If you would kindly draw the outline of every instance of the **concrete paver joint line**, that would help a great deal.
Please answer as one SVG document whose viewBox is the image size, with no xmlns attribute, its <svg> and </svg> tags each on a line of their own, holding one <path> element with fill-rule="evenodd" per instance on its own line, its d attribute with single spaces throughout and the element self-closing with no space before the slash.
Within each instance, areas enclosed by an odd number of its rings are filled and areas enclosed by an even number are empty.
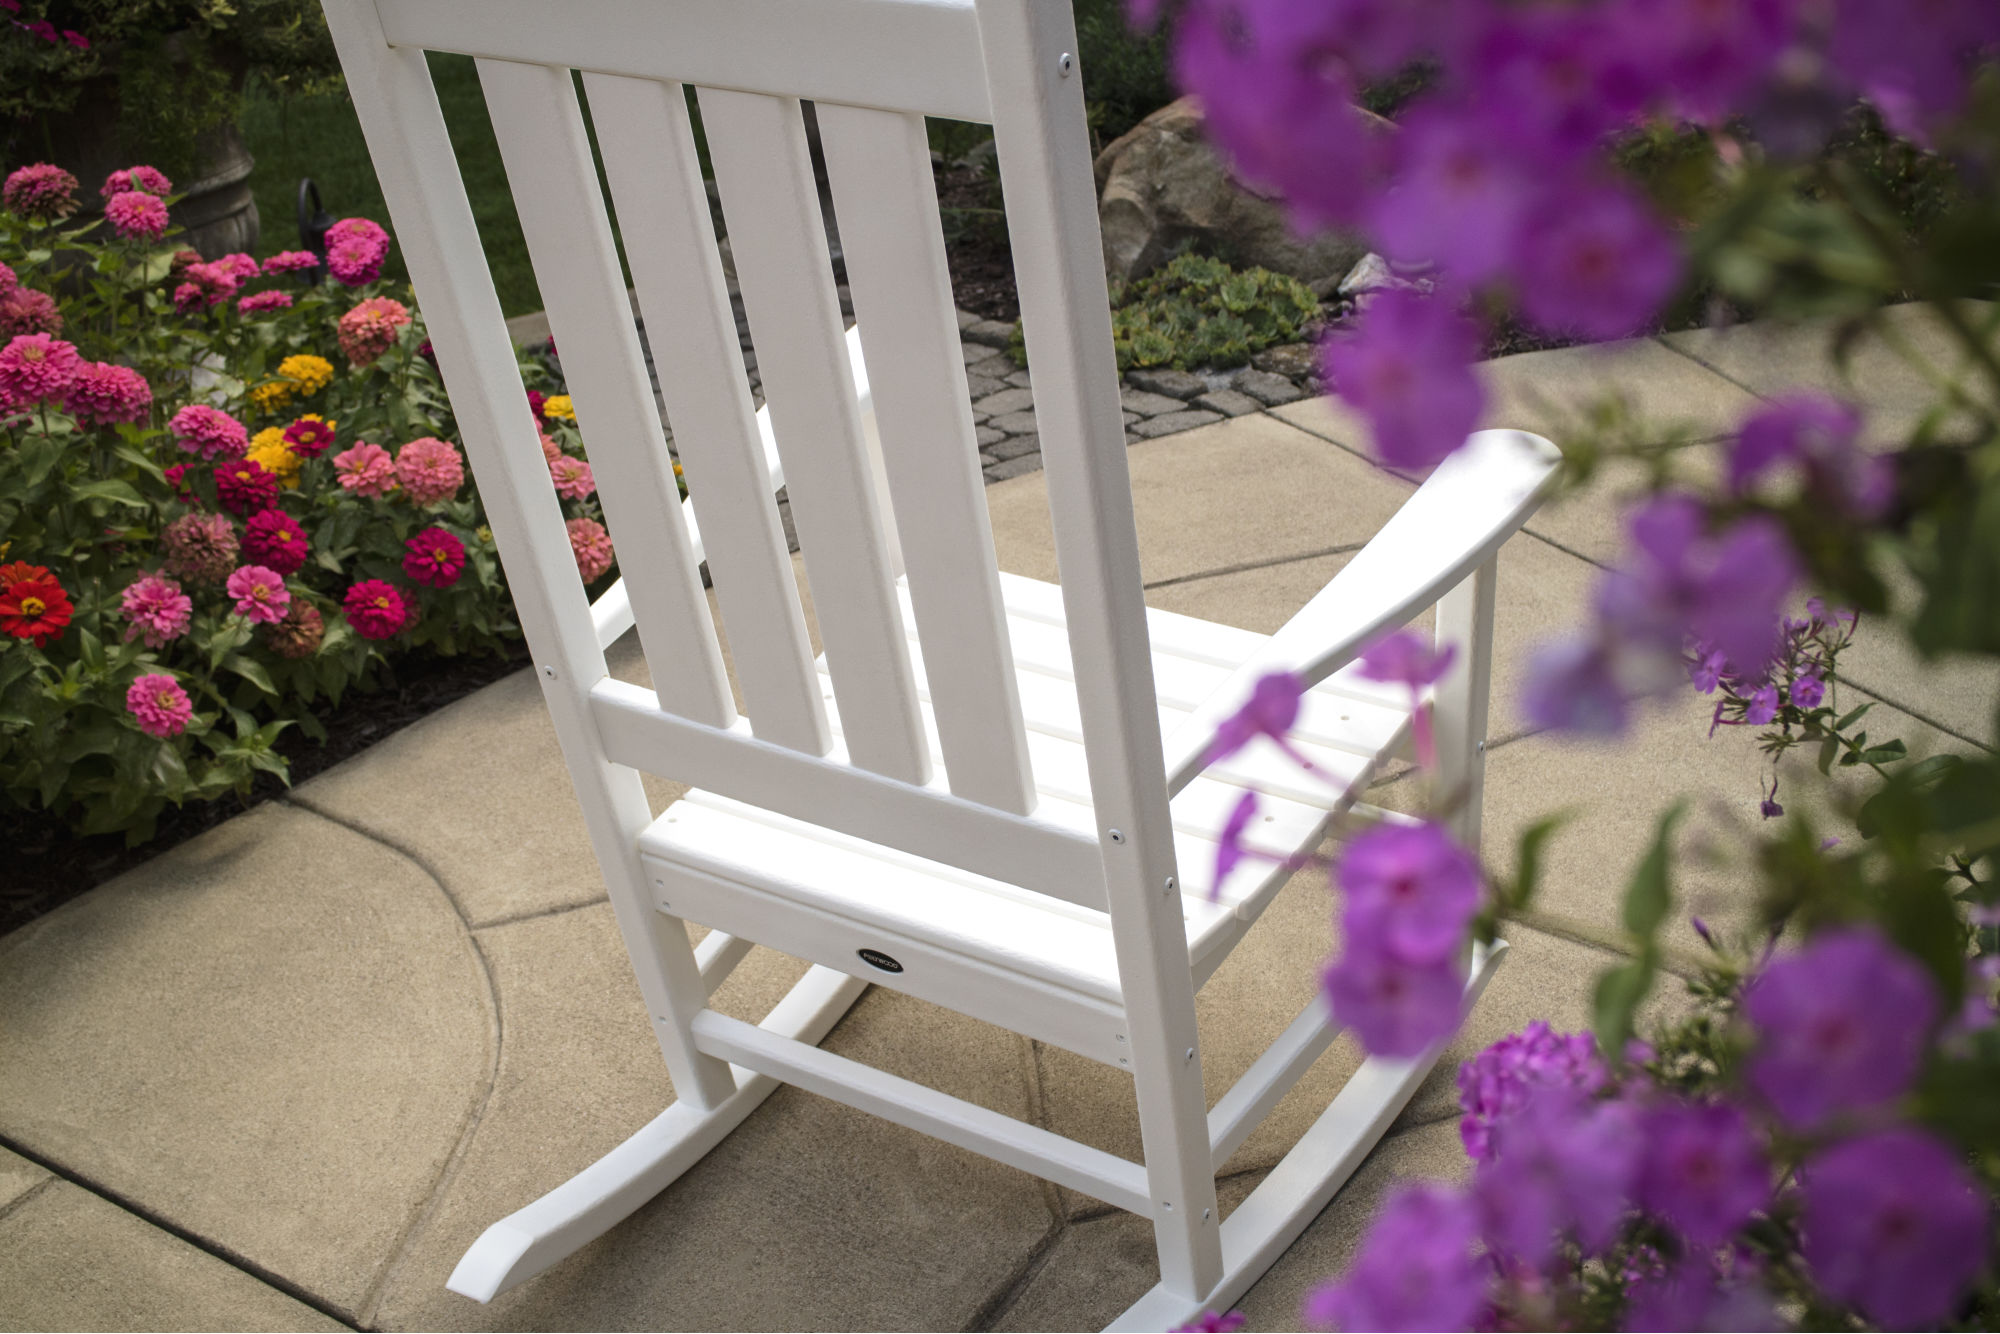
<svg viewBox="0 0 2000 1334">
<path fill-rule="evenodd" d="M 0 1206 L 0 1220 L 3 1220 L 52 1187 L 63 1178 L 50 1174 Z M 4 1143 L 4 1139 L 0 1139 L 0 1143 Z"/>
<path fill-rule="evenodd" d="M 344 1312 L 286 1278 L 224 1245 L 184 1227 L 127 1196 L 43 1156 L 4 1134 L 0 1134 L 0 1146 L 51 1174 L 0 1212 L 2 1218 L 61 1182 L 85 1192 L 264 1284 L 347 1328 L 359 1331 L 366 1327 Z"/>
</svg>

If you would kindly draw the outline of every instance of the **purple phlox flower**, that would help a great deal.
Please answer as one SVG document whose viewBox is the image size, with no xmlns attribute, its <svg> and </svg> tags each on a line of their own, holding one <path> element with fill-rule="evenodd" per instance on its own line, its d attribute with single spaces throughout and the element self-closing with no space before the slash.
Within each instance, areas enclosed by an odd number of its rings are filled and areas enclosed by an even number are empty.
<svg viewBox="0 0 2000 1334">
<path fill-rule="evenodd" d="M 1835 1144 L 1801 1168 L 1803 1254 L 1821 1290 L 1855 1307 L 1881 1328 L 1930 1328 L 1948 1319 L 1985 1264 L 1989 1223 L 1987 1201 L 1959 1154 L 1927 1132 L 1894 1127 Z"/>
<path fill-rule="evenodd" d="M 1625 1102 L 1594 1100 L 1570 1088 L 1548 1087 L 1536 1091 L 1527 1105 L 1494 1130 L 1490 1155 L 1477 1169 L 1474 1187 L 1490 1246 L 1524 1265 L 1539 1269 L 1553 1254 L 1560 1236 L 1573 1236 L 1588 1256 L 1609 1246 L 1631 1202 L 1644 1143 L 1637 1111 Z"/>
<path fill-rule="evenodd" d="M 1627 26 L 1618 22 L 1614 6 L 1462 6 L 1473 11 L 1458 20 L 1474 29 L 1455 67 L 1468 82 L 1472 116 L 1538 167 L 1542 177 L 1561 172 L 1637 117 L 1651 97 L 1656 75 L 1646 67 L 1647 45 L 1630 41 Z"/>
<path fill-rule="evenodd" d="M 1378 639 L 1361 653 L 1359 674 L 1368 679 L 1388 683 L 1402 683 L 1410 692 L 1413 742 L 1418 765 L 1427 770 L 1435 770 L 1438 761 L 1430 709 L 1420 696 L 1425 687 L 1435 684 L 1447 672 L 1456 655 L 1456 645 L 1446 645 L 1440 650 L 1417 631 L 1404 629 Z"/>
<path fill-rule="evenodd" d="M 1789 1126 L 1810 1128 L 1834 1113 L 1875 1107 L 1901 1097 L 1912 1085 L 1941 1007 L 1937 988 L 1920 965 L 1871 928 L 1847 928 L 1821 933 L 1798 952 L 1773 963 L 1747 987 L 1742 1009 L 1758 1038 L 1748 1066 L 1748 1082 Z"/>
<path fill-rule="evenodd" d="M 1819 706 L 1825 698 L 1825 685 L 1823 679 L 1815 672 L 1810 670 L 1793 678 L 1788 689 L 1791 704 L 1799 709 L 1810 710 Z"/>
<path fill-rule="evenodd" d="M 1815 597 L 1807 599 L 1806 606 L 1808 616 L 1814 626 L 1832 631 L 1836 637 L 1836 645 L 1844 644 L 1853 634 L 1858 625 L 1858 612 L 1850 608 L 1838 608 L 1828 609 L 1822 599 Z"/>
<path fill-rule="evenodd" d="M 1410 965 L 1382 949 L 1351 941 L 1344 948 L 1341 958 L 1326 970 L 1324 981 L 1335 1023 L 1352 1030 L 1368 1054 L 1412 1058 L 1450 1036 L 1462 1019 L 1464 975 L 1453 959 Z"/>
<path fill-rule="evenodd" d="M 1200 98 L 1206 115 L 1205 130 L 1248 183 L 1281 194 L 1294 224 L 1305 233 L 1354 220 L 1361 203 L 1371 196 L 1386 152 L 1380 127 L 1354 104 L 1354 78 L 1331 53 L 1337 50 L 1344 5 L 1300 5 L 1291 0 L 1240 0 L 1232 4 L 1194 4 L 1181 11 L 1172 55 L 1176 82 Z"/>
<path fill-rule="evenodd" d="M 1791 0 L 1640 0 L 1617 7 L 1628 22 L 1622 35 L 1631 48 L 1644 50 L 1648 71 L 1658 79 L 1658 93 L 1667 111 L 1680 118 L 1714 125 L 1744 108 L 1792 38 L 1797 2 Z"/>
<path fill-rule="evenodd" d="M 1542 646 L 1531 656 L 1522 698 L 1522 712 L 1536 728 L 1610 737 L 1622 734 L 1630 719 L 1630 704 L 1635 692 L 1624 681 L 1629 664 L 1622 647 L 1614 641 L 1569 640 Z"/>
<path fill-rule="evenodd" d="M 1233 1334 L 1243 1328 L 1247 1319 L 1239 1310 L 1219 1313 L 1204 1310 L 1193 1321 L 1174 1327 L 1174 1334 Z"/>
<path fill-rule="evenodd" d="M 1698 914 L 1689 918 L 1691 927 L 1701 939 L 1713 949 L 1720 951 L 1721 947 L 1708 924 Z"/>
<path fill-rule="evenodd" d="M 1260 735 L 1268 737 L 1306 768 L 1311 769 L 1313 764 L 1291 748 L 1287 735 L 1296 721 L 1305 687 L 1301 679 L 1290 672 L 1274 672 L 1262 676 L 1254 685 L 1248 698 L 1238 710 L 1220 723 L 1205 762 L 1212 765 L 1238 752 Z"/>
<path fill-rule="evenodd" d="M 1892 498 L 1893 474 L 1889 460 L 1867 456 L 1857 444 L 1862 415 L 1855 405 L 1820 394 L 1804 393 L 1783 397 L 1759 409 L 1744 421 L 1729 455 L 1728 482 L 1735 494 L 1745 494 L 1770 473 L 1786 463 L 1802 468 L 1809 492 L 1860 518 L 1876 517 Z"/>
<path fill-rule="evenodd" d="M 1409 1183 L 1398 1188 L 1381 1207 L 1343 1276 L 1308 1293 L 1302 1314 L 1309 1325 L 1350 1330 L 1411 1331 L 1469 1329 L 1485 1303 L 1488 1268 L 1472 1254 L 1478 1228 L 1476 1211 L 1462 1193 L 1434 1183 Z"/>
<path fill-rule="evenodd" d="M 1397 289 L 1377 294 L 1350 334 L 1328 339 L 1322 346 L 1324 365 L 1338 395 L 1368 420 L 1377 455 L 1386 466 L 1419 470 L 1433 466 L 1460 447 L 1476 426 L 1486 396 L 1471 368 L 1478 346 L 1478 330 L 1446 301 Z"/>
<path fill-rule="evenodd" d="M 1747 698 L 1743 721 L 1746 725 L 1759 726 L 1772 722 L 1777 716 L 1780 707 L 1778 690 L 1775 684 L 1767 682 L 1756 689 Z"/>
<path fill-rule="evenodd" d="M 2000 956 L 1986 955 L 1970 961 L 1967 967 L 1964 995 L 1957 1013 L 1946 1024 L 1946 1039 L 1957 1040 L 1990 1027 L 2000 1015 L 2000 1003 L 1996 1003 L 1995 986 L 2000 980 Z"/>
<path fill-rule="evenodd" d="M 1995 903 L 1973 903 L 1969 910 L 1969 919 L 1973 925 L 1985 928 L 2000 927 L 2000 902 Z"/>
<path fill-rule="evenodd" d="M 1406 965 L 1450 962 L 1465 944 L 1467 926 L 1477 912 L 1483 888 L 1478 862 L 1439 825 L 1382 823 L 1357 836 L 1344 848 L 1335 873 L 1346 900 L 1343 923 L 1346 951 L 1382 950 Z"/>
<path fill-rule="evenodd" d="M 1629 1331 L 1660 1331 L 1666 1334 L 1681 1331 L 1772 1331 L 1781 1328 L 1770 1293 L 1754 1275 L 1722 1275 L 1708 1257 L 1683 1256 L 1670 1266 L 1662 1265 L 1658 1271 L 1628 1279 L 1627 1306 L 1623 1328 Z"/>
<path fill-rule="evenodd" d="M 1546 1086 L 1573 1088 L 1585 1094 L 1596 1094 L 1609 1083 L 1609 1071 L 1597 1053 L 1594 1038 L 1590 1033 L 1557 1034 L 1547 1022 L 1537 1020 L 1519 1033 L 1505 1036 L 1462 1064 L 1457 1077 L 1460 1106 L 1464 1113 L 1459 1130 L 1468 1157 L 1476 1163 L 1491 1157 L 1492 1130 L 1523 1108 L 1538 1090 Z"/>
<path fill-rule="evenodd" d="M 1680 276 L 1680 252 L 1666 228 L 1628 188 L 1602 183 L 1586 183 L 1561 191 L 1546 191 L 1542 208 L 1524 231 L 1518 273 L 1521 309 L 1528 321 L 1547 333 L 1576 333 L 1597 340 L 1629 335 L 1648 321 L 1672 293 Z"/>
<path fill-rule="evenodd" d="M 1726 673 L 1728 665 L 1726 656 L 1705 643 L 1695 645 L 1689 660 L 1689 678 L 1698 693 L 1705 695 L 1713 693 Z"/>
<path fill-rule="evenodd" d="M 1694 1246 L 1713 1248 L 1735 1233 L 1769 1202 L 1772 1187 L 1771 1168 L 1758 1136 L 1741 1109 L 1722 1103 L 1704 1104 L 1668 1098 L 1647 1108 L 1642 1121 L 1646 1151 L 1639 1175 L 1638 1198 L 1641 1208 L 1665 1220 Z"/>
<path fill-rule="evenodd" d="M 1894 130 L 1924 143 L 1929 128 L 1954 113 L 1964 102 L 1979 53 L 2000 40 L 2000 10 L 1990 4 L 1945 0 L 1839 0 L 1828 53 L 1833 67 L 1874 103 Z"/>
<path fill-rule="evenodd" d="M 1241 843 L 1243 833 L 1255 815 L 1259 805 L 1259 794 L 1254 790 L 1246 790 L 1233 808 L 1219 836 L 1214 875 L 1209 895 L 1211 902 L 1218 900 L 1222 884 L 1235 867 L 1247 854 Z"/>
<path fill-rule="evenodd" d="M 1742 518 L 1720 533 L 1706 534 L 1703 509 L 1692 497 L 1668 493 L 1636 507 L 1627 520 L 1630 553 L 1624 567 L 1607 575 L 1596 593 L 1599 615 L 1616 636 L 1671 648 L 1677 654 L 1689 637 L 1723 654 L 1731 674 L 1745 679 L 1759 677 L 1779 646 L 1782 604 L 1798 578 L 1798 562 L 1781 528 L 1763 515 Z"/>
<path fill-rule="evenodd" d="M 1396 174 L 1394 186 L 1377 196 L 1369 215 L 1370 231 L 1389 258 L 1405 262 L 1434 261 L 1461 283 L 1475 286 L 1501 275 L 1514 255 L 1523 223 L 1535 196 L 1534 166 L 1511 153 L 1509 140 L 1461 112 L 1423 105 L 1410 112 L 1396 139 Z"/>
<path fill-rule="evenodd" d="M 1760 815 L 1766 820 L 1784 816 L 1784 808 L 1777 800 L 1779 780 L 1775 772 L 1771 775 L 1768 791 L 1764 791 L 1760 804 Z M 1760 781 L 1760 791 L 1764 790 Z"/>
</svg>

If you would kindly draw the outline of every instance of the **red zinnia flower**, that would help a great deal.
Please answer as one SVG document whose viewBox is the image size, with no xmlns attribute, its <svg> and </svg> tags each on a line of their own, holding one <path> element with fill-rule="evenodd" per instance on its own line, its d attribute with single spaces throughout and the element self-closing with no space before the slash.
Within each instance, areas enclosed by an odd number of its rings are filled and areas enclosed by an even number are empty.
<svg viewBox="0 0 2000 1334">
<path fill-rule="evenodd" d="M 56 639 L 70 622 L 73 612 L 72 604 L 58 582 L 44 574 L 39 577 L 23 578 L 9 584 L 0 593 L 0 629 L 17 638 L 30 640 L 39 648 Z"/>
<path fill-rule="evenodd" d="M 433 526 L 406 542 L 407 553 L 402 562 L 404 573 L 416 583 L 442 589 L 452 587 L 461 576 L 465 562 L 465 548 L 457 537 L 445 529 Z"/>
<path fill-rule="evenodd" d="M 214 474 L 220 502 L 233 513 L 244 515 L 276 507 L 279 487 L 278 479 L 253 460 L 243 459 L 219 465 Z"/>
<path fill-rule="evenodd" d="M 45 580 L 51 578 L 48 568 L 17 561 L 0 566 L 0 591 L 9 588 L 18 583 L 31 580 Z"/>
<path fill-rule="evenodd" d="M 350 623 L 363 638 L 378 640 L 391 638 L 405 627 L 409 620 L 408 609 L 402 596 L 394 586 L 383 580 L 364 580 L 353 585 L 345 596 L 344 609 Z"/>
<path fill-rule="evenodd" d="M 316 458 L 335 442 L 334 426 L 316 416 L 306 416 L 294 421 L 284 430 L 284 439 L 294 454 L 307 459 Z"/>
</svg>

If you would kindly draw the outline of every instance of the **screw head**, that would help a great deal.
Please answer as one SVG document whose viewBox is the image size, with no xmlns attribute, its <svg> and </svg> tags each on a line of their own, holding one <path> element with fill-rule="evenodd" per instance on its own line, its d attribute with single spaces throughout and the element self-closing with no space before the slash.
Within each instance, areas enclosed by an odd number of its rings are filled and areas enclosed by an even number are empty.
<svg viewBox="0 0 2000 1334">
<path fill-rule="evenodd" d="M 1196 1048 L 1190 1047 L 1185 1054 L 1185 1059 L 1191 1061 L 1195 1058 L 1196 1052 Z"/>
<path fill-rule="evenodd" d="M 1176 877 L 1170 876 L 1165 879 L 1165 889 L 1169 892 L 1174 892 L 1177 888 L 1177 882 Z"/>
<path fill-rule="evenodd" d="M 1108 836 L 1111 842 L 1115 844 L 1121 844 L 1125 841 L 1125 837 L 1121 830 L 1115 828 L 1108 830 Z"/>
<path fill-rule="evenodd" d="M 1066 77 L 1072 72 L 1074 65 L 1074 59 L 1071 53 L 1065 52 L 1060 55 L 1057 63 L 1060 75 Z"/>
<path fill-rule="evenodd" d="M 557 672 L 555 667 L 551 665 L 545 665 L 542 669 L 542 673 L 548 679 L 553 680 L 557 677 Z"/>
</svg>

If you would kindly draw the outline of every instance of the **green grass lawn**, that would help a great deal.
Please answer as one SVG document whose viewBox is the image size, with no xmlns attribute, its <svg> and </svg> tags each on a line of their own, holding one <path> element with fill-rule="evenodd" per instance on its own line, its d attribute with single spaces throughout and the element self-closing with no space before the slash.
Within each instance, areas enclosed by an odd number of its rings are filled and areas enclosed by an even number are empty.
<svg viewBox="0 0 2000 1334">
<path fill-rule="evenodd" d="M 262 220 L 260 256 L 298 247 L 297 194 L 302 176 L 316 181 L 324 207 L 335 217 L 366 216 L 393 228 L 350 100 L 344 91 L 317 97 L 275 96 L 255 84 L 247 93 L 243 121 L 244 138 L 257 163 L 251 180 Z M 540 310 L 542 305 L 471 58 L 434 54 L 428 59 L 503 308 L 509 316 Z M 394 279 L 407 279 L 400 249 L 392 248 L 384 273 Z"/>
</svg>

